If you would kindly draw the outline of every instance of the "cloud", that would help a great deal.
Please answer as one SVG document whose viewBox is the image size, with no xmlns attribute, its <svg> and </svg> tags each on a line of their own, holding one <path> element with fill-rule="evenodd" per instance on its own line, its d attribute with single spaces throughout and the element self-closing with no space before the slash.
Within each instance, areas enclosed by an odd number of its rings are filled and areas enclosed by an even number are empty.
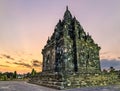
<svg viewBox="0 0 120 91">
<path fill-rule="evenodd" d="M 38 67 L 42 66 L 42 62 L 41 62 L 37 60 L 33 60 L 32 63 L 33 66 Z"/>
<path fill-rule="evenodd" d="M 4 65 L 0 65 L 2 67 L 8 67 L 10 66 Z"/>
<path fill-rule="evenodd" d="M 107 69 L 111 67 L 111 66 L 115 68 L 116 69 L 120 70 L 120 60 L 114 59 L 103 59 L 99 62 L 101 62 L 101 68 L 103 69 Z"/>
<path fill-rule="evenodd" d="M 5 62 L 10 64 L 12 64 L 8 61 Z"/>
<path fill-rule="evenodd" d="M 22 62 L 20 59 L 18 62 Z"/>
<path fill-rule="evenodd" d="M 20 62 L 22 63 L 14 62 L 14 64 L 22 66 L 29 68 L 31 68 L 31 65 L 30 65 L 26 63 Z"/>
<path fill-rule="evenodd" d="M 103 52 L 99 54 L 104 55 L 110 53 L 109 50 L 108 52 Z"/>
<path fill-rule="evenodd" d="M 120 59 L 120 57 L 117 58 Z"/>
<path fill-rule="evenodd" d="M 15 59 L 13 58 L 9 55 L 3 54 L 2 56 L 8 59 L 13 60 Z"/>
<path fill-rule="evenodd" d="M 34 63 L 41 63 L 37 60 L 33 60 Z"/>
</svg>

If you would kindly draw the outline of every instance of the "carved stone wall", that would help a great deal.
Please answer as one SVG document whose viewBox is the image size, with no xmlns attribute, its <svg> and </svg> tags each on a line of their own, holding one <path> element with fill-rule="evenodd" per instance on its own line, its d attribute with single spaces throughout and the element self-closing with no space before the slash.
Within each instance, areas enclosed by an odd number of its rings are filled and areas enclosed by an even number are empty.
<svg viewBox="0 0 120 91">
<path fill-rule="evenodd" d="M 43 71 L 62 72 L 64 73 L 69 72 L 67 73 L 72 72 L 87 73 L 92 72 L 94 73 L 101 70 L 100 67 L 99 56 L 99 52 L 100 48 L 96 43 L 95 45 L 94 41 L 90 35 L 85 33 L 84 29 L 82 27 L 75 17 L 73 19 L 70 12 L 67 8 L 62 21 L 60 19 L 59 21 L 55 28 L 53 35 L 48 39 L 47 43 L 42 52 L 43 56 Z"/>
<path fill-rule="evenodd" d="M 54 71 L 55 55 L 55 46 L 54 41 L 52 42 L 48 41 L 48 45 L 45 46 L 45 49 L 42 50 L 43 58 L 43 71 L 52 72 Z"/>
</svg>

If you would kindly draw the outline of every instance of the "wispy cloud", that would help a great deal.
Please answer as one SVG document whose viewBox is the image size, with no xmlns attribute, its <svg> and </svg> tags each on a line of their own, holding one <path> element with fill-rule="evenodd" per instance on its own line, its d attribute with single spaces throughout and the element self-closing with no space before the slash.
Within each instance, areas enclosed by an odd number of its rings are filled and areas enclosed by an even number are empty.
<svg viewBox="0 0 120 91">
<path fill-rule="evenodd" d="M 108 52 L 104 52 L 100 53 L 100 55 L 104 55 L 110 53 L 109 50 Z"/>
<path fill-rule="evenodd" d="M 18 65 L 23 66 L 29 68 L 31 68 L 31 65 L 26 63 L 21 62 L 21 63 L 16 62 L 12 63 Z"/>
<path fill-rule="evenodd" d="M 15 59 L 10 56 L 11 55 L 2 54 L 2 56 L 8 59 L 13 60 Z"/>
<path fill-rule="evenodd" d="M 2 67 L 8 67 L 10 66 L 4 65 L 0 65 Z"/>
<path fill-rule="evenodd" d="M 10 64 L 12 64 L 8 61 L 5 62 Z"/>
<path fill-rule="evenodd" d="M 32 65 L 36 67 L 40 67 L 42 64 L 43 63 L 37 60 L 33 60 L 32 63 Z"/>
<path fill-rule="evenodd" d="M 7 61 L 6 61 L 6 63 L 11 63 Z"/>
<path fill-rule="evenodd" d="M 110 59 L 111 57 L 111 52 L 109 51 L 105 52 L 101 52 L 100 54 L 100 58 L 103 59 Z"/>
</svg>

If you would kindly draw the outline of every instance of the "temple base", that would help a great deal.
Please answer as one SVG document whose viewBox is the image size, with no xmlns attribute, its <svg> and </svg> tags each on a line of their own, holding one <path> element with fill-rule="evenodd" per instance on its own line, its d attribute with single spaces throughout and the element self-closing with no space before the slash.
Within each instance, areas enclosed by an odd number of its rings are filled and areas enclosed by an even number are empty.
<svg viewBox="0 0 120 91">
<path fill-rule="evenodd" d="M 30 77 L 32 78 L 28 81 L 31 83 L 35 84 L 49 87 L 57 89 L 65 89 L 65 84 L 66 84 L 64 79 L 63 79 L 62 75 L 57 73 L 53 73 L 41 72 L 40 74 L 33 77 Z"/>
<path fill-rule="evenodd" d="M 114 78 L 112 78 L 109 76 L 102 75 L 98 73 L 99 74 L 93 74 L 83 73 L 85 74 L 77 73 L 72 73 L 68 75 L 64 74 L 64 75 L 60 73 L 51 73 L 44 72 L 40 73 L 40 74 L 36 76 L 31 78 L 29 81 L 31 83 L 39 85 L 46 86 L 51 88 L 60 89 L 60 90 L 63 89 L 78 88 L 83 87 L 87 87 L 100 86 L 104 86 L 113 84 L 117 84 L 118 80 L 118 79 L 115 79 L 116 78 L 117 78 L 117 76 L 113 79 Z"/>
</svg>

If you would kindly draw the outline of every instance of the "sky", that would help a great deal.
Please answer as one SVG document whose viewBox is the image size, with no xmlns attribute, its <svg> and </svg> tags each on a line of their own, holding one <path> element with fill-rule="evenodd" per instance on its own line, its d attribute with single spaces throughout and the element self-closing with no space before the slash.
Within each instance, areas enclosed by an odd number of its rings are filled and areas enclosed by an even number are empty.
<svg viewBox="0 0 120 91">
<path fill-rule="evenodd" d="M 85 32 L 89 32 L 89 33 L 95 41 L 97 43 L 98 43 L 101 48 L 100 53 L 100 57 L 102 69 L 106 68 L 107 69 L 111 66 L 115 67 L 116 69 L 120 69 L 120 35 L 119 37 L 120 31 L 120 0 L 0 0 L 0 71 L 3 72 L 9 71 L 12 72 L 16 70 L 19 73 L 23 73 L 30 72 L 32 68 L 34 68 L 38 71 L 41 71 L 42 63 L 42 56 L 41 51 L 46 43 L 47 40 L 49 36 L 51 36 L 54 30 L 55 26 L 58 22 L 59 19 L 63 20 L 63 17 L 67 4 L 73 16 L 76 16 L 77 19 L 83 27 L 85 31 Z"/>
</svg>

